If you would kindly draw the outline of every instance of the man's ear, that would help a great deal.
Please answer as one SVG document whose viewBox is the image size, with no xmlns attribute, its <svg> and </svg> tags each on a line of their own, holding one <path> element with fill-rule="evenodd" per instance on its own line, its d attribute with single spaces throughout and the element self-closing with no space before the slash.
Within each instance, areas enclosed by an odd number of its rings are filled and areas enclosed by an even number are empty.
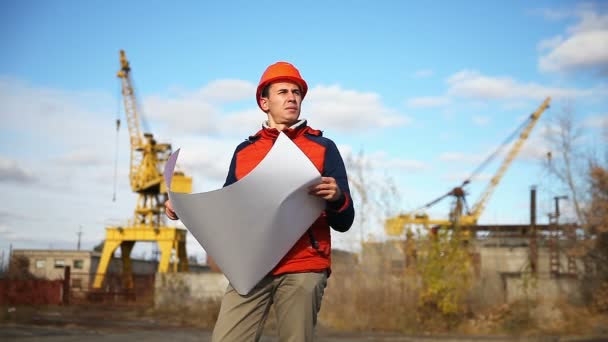
<svg viewBox="0 0 608 342">
<path fill-rule="evenodd" d="M 262 97 L 260 99 L 260 106 L 264 112 L 267 112 L 269 109 L 268 102 L 268 98 Z"/>
</svg>

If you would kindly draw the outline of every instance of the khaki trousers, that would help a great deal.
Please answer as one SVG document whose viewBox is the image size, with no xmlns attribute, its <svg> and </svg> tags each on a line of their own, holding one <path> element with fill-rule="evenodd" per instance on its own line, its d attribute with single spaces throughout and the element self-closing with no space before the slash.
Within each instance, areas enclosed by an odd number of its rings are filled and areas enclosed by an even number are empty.
<svg viewBox="0 0 608 342">
<path fill-rule="evenodd" d="M 248 294 L 244 296 L 240 295 L 229 285 L 223 298 L 219 315 L 213 333 L 212 342 L 237 342 L 258 341 L 262 334 L 264 324 L 273 303 L 276 316 L 279 341 L 288 342 L 314 341 L 314 330 L 323 295 L 327 282 L 327 272 L 320 273 L 292 273 L 275 276 L 267 276 Z"/>
</svg>

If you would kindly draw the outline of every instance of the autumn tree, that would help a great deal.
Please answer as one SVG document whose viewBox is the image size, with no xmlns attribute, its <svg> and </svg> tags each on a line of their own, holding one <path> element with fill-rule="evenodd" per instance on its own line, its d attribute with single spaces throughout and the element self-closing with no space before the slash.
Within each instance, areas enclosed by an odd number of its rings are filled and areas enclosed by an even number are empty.
<svg viewBox="0 0 608 342">
<path fill-rule="evenodd" d="M 578 250 L 577 255 L 581 256 L 585 266 L 582 275 L 582 292 L 590 305 L 600 311 L 608 311 L 608 127 L 604 126 L 600 139 L 599 150 L 581 150 L 581 139 L 590 139 L 589 132 L 584 130 L 580 124 L 576 124 L 575 113 L 571 105 L 567 105 L 562 111 L 548 131 L 547 140 L 551 149 L 550 156 L 545 162 L 546 167 L 550 174 L 555 177 L 562 188 L 566 190 L 573 206 L 578 225 L 585 232 L 585 238 L 581 241 L 577 241 L 573 249 Z"/>
</svg>

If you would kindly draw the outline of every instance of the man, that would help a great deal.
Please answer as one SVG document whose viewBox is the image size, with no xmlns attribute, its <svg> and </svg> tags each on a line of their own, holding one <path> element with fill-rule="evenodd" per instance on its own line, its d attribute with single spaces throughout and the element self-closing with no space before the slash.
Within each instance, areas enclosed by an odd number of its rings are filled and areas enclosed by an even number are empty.
<svg viewBox="0 0 608 342">
<path fill-rule="evenodd" d="M 348 231 L 354 219 L 354 211 L 343 161 L 334 142 L 322 136 L 322 132 L 307 126 L 306 120 L 299 120 L 301 104 L 308 90 L 307 84 L 295 67 L 287 62 L 277 62 L 267 68 L 260 80 L 256 94 L 257 105 L 267 114 L 268 120 L 263 123 L 262 129 L 236 148 L 224 186 L 228 186 L 247 175 L 261 162 L 272 147 L 280 132 L 285 133 L 310 159 L 322 175 L 321 183 L 309 188 L 310 195 L 326 199 L 326 209 L 272 271 L 261 280 L 248 295 L 239 295 L 230 285 L 223 298 L 219 315 L 213 334 L 212 341 L 259 341 L 271 304 L 275 305 L 278 332 L 280 341 L 312 341 L 318 313 L 331 265 L 331 240 L 329 227 L 341 232 Z M 167 217 L 177 219 L 170 202 L 166 202 Z"/>
</svg>

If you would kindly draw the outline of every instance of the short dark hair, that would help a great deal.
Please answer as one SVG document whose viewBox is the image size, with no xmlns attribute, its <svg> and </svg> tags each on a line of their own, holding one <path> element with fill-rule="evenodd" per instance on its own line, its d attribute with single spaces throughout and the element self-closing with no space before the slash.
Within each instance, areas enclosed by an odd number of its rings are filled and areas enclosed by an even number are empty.
<svg viewBox="0 0 608 342">
<path fill-rule="evenodd" d="M 262 89 L 261 94 L 260 96 L 264 98 L 268 98 L 269 94 L 269 90 L 271 83 L 267 83 Z"/>
</svg>

